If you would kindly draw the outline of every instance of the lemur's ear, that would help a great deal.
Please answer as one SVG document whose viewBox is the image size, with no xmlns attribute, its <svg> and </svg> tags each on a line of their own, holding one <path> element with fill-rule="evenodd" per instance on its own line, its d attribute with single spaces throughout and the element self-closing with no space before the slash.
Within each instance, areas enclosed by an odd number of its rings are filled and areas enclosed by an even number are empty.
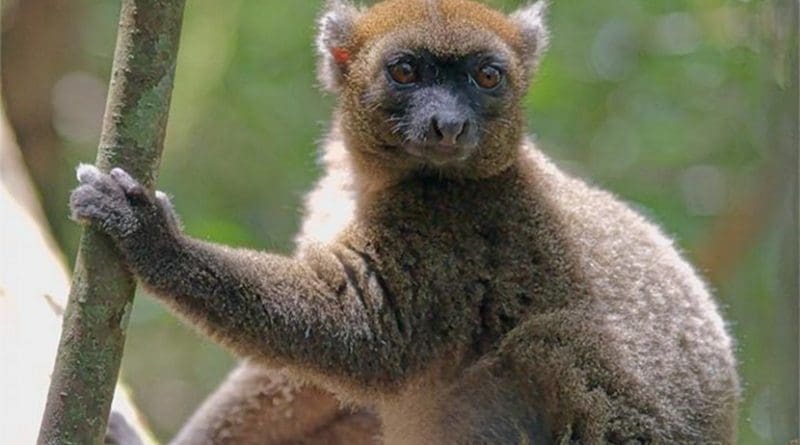
<svg viewBox="0 0 800 445">
<path fill-rule="evenodd" d="M 317 50 L 319 54 L 318 69 L 319 80 L 326 89 L 332 92 L 337 91 L 347 70 L 352 57 L 351 40 L 354 24 L 360 13 L 359 9 L 345 0 L 327 0 L 323 13 L 318 20 Z"/>
<path fill-rule="evenodd" d="M 521 49 L 521 55 L 524 59 L 527 69 L 532 72 L 537 66 L 548 45 L 549 39 L 549 34 L 545 22 L 548 5 L 548 0 L 539 0 L 522 7 L 510 15 L 511 20 L 519 27 L 523 41 L 523 46 Z"/>
</svg>

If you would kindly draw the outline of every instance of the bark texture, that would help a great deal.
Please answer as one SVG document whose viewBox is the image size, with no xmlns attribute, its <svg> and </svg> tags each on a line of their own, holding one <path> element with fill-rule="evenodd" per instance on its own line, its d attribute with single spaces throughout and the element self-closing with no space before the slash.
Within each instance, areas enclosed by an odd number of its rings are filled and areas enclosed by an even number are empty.
<svg viewBox="0 0 800 445">
<path fill-rule="evenodd" d="M 55 366 L 39 438 L 39 444 L 102 444 L 125 340 L 125 331 L 135 289 L 135 282 L 109 239 L 97 232 L 87 229 L 82 236 L 78 253 Z M 118 34 L 108 98 L 96 165 L 105 172 L 116 166 L 124 168 L 151 189 L 156 179 L 164 138 L 175 69 L 184 0 L 124 0 L 122 4 Z"/>
</svg>

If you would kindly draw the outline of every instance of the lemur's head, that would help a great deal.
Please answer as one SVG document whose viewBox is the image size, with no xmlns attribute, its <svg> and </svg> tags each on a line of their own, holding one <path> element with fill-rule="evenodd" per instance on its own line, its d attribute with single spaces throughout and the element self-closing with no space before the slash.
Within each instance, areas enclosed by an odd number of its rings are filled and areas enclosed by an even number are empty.
<svg viewBox="0 0 800 445">
<path fill-rule="evenodd" d="M 341 129 L 348 146 L 373 162 L 401 169 L 434 169 L 439 172 L 456 171 L 465 176 L 490 175 L 509 165 L 517 152 L 523 133 L 521 100 L 547 43 L 547 35 L 543 22 L 545 1 L 541 0 L 508 16 L 475 2 L 466 0 L 386 0 L 367 9 L 359 9 L 342 0 L 330 1 L 319 23 L 320 80 L 328 90 L 338 93 L 341 116 Z"/>
</svg>

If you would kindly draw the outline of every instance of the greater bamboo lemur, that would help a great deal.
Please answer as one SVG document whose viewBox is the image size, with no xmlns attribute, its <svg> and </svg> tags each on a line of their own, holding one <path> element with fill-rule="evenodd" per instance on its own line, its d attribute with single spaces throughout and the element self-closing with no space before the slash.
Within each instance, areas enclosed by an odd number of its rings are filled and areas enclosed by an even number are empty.
<svg viewBox="0 0 800 445">
<path fill-rule="evenodd" d="M 182 435 L 184 443 L 312 442 L 313 425 L 341 420 L 350 444 L 363 426 L 363 442 L 380 440 L 388 444 L 666 444 L 733 443 L 738 387 L 731 341 L 705 285 L 660 230 L 611 195 L 559 171 L 526 137 L 521 101 L 547 42 L 541 1 L 508 16 L 468 0 L 387 0 L 364 10 L 340 1 L 330 2 L 319 23 L 320 78 L 339 97 L 331 131 L 324 149 L 325 174 L 307 200 L 308 212 L 294 256 L 231 248 L 198 240 L 183 233 L 164 194 L 148 192 L 120 168 L 105 174 L 88 165 L 78 168 L 79 186 L 70 197 L 74 219 L 102 230 L 113 239 L 139 280 L 152 294 L 215 339 L 248 360 L 246 365 L 204 409 Z M 299 408 L 287 420 L 252 403 L 277 376 L 266 367 L 280 368 L 297 383 L 287 405 L 307 395 L 325 408 Z M 362 411 L 344 417 L 322 389 Z M 370 412 L 380 421 L 380 438 L 374 439 Z"/>
</svg>

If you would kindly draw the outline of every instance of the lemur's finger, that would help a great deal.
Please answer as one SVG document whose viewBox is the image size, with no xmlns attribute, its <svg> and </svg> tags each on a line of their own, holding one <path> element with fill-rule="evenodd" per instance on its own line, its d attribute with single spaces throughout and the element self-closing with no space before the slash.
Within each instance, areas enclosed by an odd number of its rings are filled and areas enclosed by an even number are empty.
<svg viewBox="0 0 800 445">
<path fill-rule="evenodd" d="M 83 184 L 71 192 L 70 201 L 70 218 L 78 222 L 89 222 L 95 220 L 100 220 L 114 213 L 111 198 L 105 193 L 91 184 Z"/>
<path fill-rule="evenodd" d="M 180 229 L 182 226 L 181 222 L 175 211 L 171 201 L 167 194 L 161 191 L 156 191 L 155 196 L 158 204 L 161 208 L 164 214 L 167 218 L 168 223 L 173 227 Z"/>
<path fill-rule="evenodd" d="M 172 204 L 170 199 L 168 195 L 162 191 L 158 190 L 155 192 L 155 196 L 161 206 L 167 208 L 171 210 L 172 208 Z"/>
<path fill-rule="evenodd" d="M 110 173 L 111 177 L 115 180 L 118 185 L 121 186 L 126 195 L 133 198 L 141 198 L 145 196 L 146 190 L 142 185 L 121 168 L 113 168 Z"/>
<path fill-rule="evenodd" d="M 86 184 L 98 181 L 102 174 L 102 172 L 96 167 L 93 165 L 80 163 L 76 170 L 76 174 L 78 181 L 82 184 Z"/>
<path fill-rule="evenodd" d="M 80 164 L 77 170 L 77 176 L 81 185 L 91 187 L 108 196 L 117 198 L 124 197 L 125 193 L 122 187 L 109 175 L 104 173 L 92 165 L 84 164 Z"/>
</svg>

